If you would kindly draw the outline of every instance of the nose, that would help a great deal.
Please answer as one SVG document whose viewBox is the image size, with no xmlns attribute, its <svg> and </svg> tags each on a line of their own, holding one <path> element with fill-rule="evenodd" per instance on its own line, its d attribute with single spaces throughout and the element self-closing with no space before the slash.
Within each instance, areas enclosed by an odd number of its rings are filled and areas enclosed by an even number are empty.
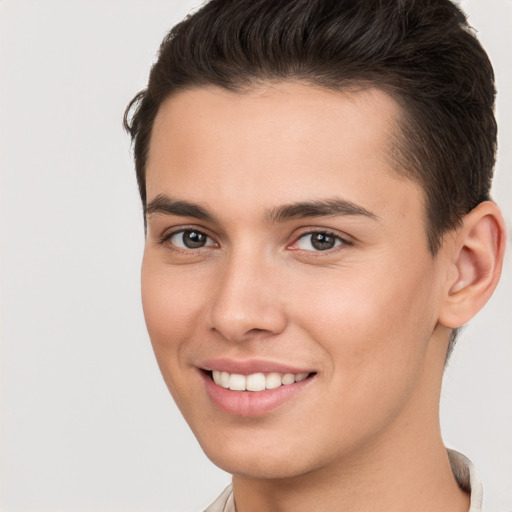
<svg viewBox="0 0 512 512">
<path fill-rule="evenodd" d="M 287 319 L 283 306 L 283 297 L 280 297 L 278 282 L 276 278 L 276 271 L 272 265 L 253 255 L 234 254 L 226 260 L 222 269 L 217 276 L 216 289 L 212 297 L 210 313 L 210 321 L 211 329 L 230 342 L 237 342 L 255 338 L 270 337 L 284 331 L 287 323 Z"/>
</svg>

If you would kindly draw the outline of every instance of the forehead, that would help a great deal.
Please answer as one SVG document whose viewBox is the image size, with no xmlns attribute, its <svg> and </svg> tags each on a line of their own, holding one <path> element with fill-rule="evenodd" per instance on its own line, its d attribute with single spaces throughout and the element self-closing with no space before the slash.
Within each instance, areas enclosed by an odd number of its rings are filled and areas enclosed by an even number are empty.
<svg viewBox="0 0 512 512">
<path fill-rule="evenodd" d="M 378 89 L 368 89 L 356 92 L 338 92 L 296 83 L 263 84 L 245 92 L 232 92 L 216 87 L 204 87 L 186 90 L 166 100 L 160 108 L 154 124 L 147 162 L 147 179 L 148 200 L 163 192 L 172 196 L 184 194 L 187 200 L 202 202 L 216 202 L 223 207 L 233 203 L 246 210 L 269 207 L 292 201 L 301 201 L 336 195 L 373 209 L 384 207 L 396 192 L 421 202 L 417 187 L 396 171 L 391 156 L 399 119 L 399 108 L 390 96 Z"/>
</svg>

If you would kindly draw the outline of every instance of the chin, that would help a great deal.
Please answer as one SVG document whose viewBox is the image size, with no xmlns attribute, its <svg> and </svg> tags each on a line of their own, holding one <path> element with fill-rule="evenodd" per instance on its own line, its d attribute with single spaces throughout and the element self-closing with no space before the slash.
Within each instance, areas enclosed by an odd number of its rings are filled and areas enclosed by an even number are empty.
<svg viewBox="0 0 512 512">
<path fill-rule="evenodd" d="M 264 454 L 237 457 L 224 454 L 215 454 L 211 455 L 206 453 L 210 460 L 221 469 L 233 475 L 237 475 L 255 479 L 282 479 L 295 477 L 308 472 L 313 468 L 306 468 L 302 469 L 300 464 L 296 461 L 292 459 L 283 459 L 279 457 L 271 456 Z"/>
<path fill-rule="evenodd" d="M 309 460 L 309 455 L 302 442 L 298 447 L 294 443 L 290 444 L 278 439 L 270 439 L 265 442 L 259 442 L 250 433 L 246 433 L 245 439 L 227 440 L 225 436 L 212 436 L 212 439 L 198 439 L 205 454 L 219 468 L 231 474 L 260 479 L 278 479 L 295 477 L 315 469 L 314 461 Z"/>
</svg>

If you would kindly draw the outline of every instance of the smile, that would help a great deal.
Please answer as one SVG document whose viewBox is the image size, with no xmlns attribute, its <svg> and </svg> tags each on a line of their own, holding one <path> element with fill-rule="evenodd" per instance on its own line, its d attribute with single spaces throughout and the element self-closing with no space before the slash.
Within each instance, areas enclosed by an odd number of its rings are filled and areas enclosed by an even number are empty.
<svg viewBox="0 0 512 512">
<path fill-rule="evenodd" d="M 202 378 L 207 395 L 215 407 L 228 414 L 245 417 L 256 417 L 264 415 L 293 400 L 297 395 L 301 395 L 312 382 L 316 380 L 317 372 L 313 371 L 308 373 L 283 366 L 279 368 L 274 364 L 262 364 L 257 362 L 242 364 L 217 362 L 213 365 L 215 369 L 207 370 L 203 368 L 199 373 Z"/>
<path fill-rule="evenodd" d="M 234 373 L 230 373 L 226 371 L 213 370 L 212 375 L 213 381 L 218 385 L 226 389 L 237 391 L 242 391 L 259 392 L 266 390 L 278 388 L 302 381 L 308 377 L 309 373 L 298 373 L 300 374 L 271 372 L 266 374 L 261 372 L 245 375 Z"/>
</svg>

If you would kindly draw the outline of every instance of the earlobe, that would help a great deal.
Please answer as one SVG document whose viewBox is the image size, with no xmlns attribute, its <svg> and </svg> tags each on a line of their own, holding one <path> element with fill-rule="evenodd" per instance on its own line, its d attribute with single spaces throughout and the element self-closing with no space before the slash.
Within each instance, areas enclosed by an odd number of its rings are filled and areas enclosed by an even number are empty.
<svg viewBox="0 0 512 512">
<path fill-rule="evenodd" d="M 491 296 L 500 278 L 505 246 L 506 230 L 502 215 L 494 202 L 486 201 L 480 204 L 463 218 L 463 225 L 458 231 L 450 247 L 451 255 L 451 278 L 446 287 L 447 291 L 440 315 L 439 322 L 452 329 L 464 325 L 482 308 Z"/>
</svg>

